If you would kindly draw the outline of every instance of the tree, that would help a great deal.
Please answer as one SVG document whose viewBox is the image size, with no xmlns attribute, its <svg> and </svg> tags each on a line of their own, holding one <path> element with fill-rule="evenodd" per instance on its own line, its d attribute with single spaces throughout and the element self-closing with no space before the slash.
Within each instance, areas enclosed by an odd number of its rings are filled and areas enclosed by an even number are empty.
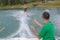
<svg viewBox="0 0 60 40">
<path fill-rule="evenodd" d="M 20 4 L 24 4 L 26 2 L 27 3 L 39 1 L 41 0 L 0 0 L 0 5 L 4 5 L 2 6 L 7 5 L 11 5 Z"/>
</svg>

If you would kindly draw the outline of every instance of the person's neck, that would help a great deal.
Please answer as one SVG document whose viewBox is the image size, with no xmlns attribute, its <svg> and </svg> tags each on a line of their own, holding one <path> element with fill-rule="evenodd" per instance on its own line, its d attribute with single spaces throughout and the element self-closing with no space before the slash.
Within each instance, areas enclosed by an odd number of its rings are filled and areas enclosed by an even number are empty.
<svg viewBox="0 0 60 40">
<path fill-rule="evenodd" d="M 49 21 L 49 20 L 45 20 L 44 23 L 50 22 Z"/>
</svg>

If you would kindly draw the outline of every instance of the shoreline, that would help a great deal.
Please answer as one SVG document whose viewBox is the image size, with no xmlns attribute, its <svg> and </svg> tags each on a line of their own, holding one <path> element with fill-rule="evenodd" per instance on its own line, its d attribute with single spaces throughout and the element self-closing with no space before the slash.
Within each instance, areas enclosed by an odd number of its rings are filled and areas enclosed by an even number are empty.
<svg viewBox="0 0 60 40">
<path fill-rule="evenodd" d="M 46 8 L 60 8 L 60 2 L 55 2 L 57 1 L 53 2 L 49 2 L 47 3 L 35 2 L 29 3 L 27 4 L 28 8 L 28 9 L 37 8 L 43 8 L 41 9 Z M 4 6 L 0 6 L 0 10 L 4 10 L 17 9 L 23 9 L 23 5 L 19 4 L 15 5 L 10 5 Z M 35 5 L 35 6 L 34 7 L 34 5 Z"/>
<path fill-rule="evenodd" d="M 43 7 L 41 8 L 42 7 L 36 9 L 59 9 L 60 9 L 60 7 Z M 23 8 L 3 8 L 5 9 L 0 9 L 1 10 L 23 10 Z M 28 8 L 28 10 L 30 9 L 34 9 L 36 8 Z"/>
</svg>

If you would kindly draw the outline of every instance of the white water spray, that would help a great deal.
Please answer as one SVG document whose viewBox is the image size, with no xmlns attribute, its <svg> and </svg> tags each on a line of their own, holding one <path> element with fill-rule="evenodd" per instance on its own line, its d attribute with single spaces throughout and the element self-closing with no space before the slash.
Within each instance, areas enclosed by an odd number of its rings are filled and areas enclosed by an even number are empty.
<svg viewBox="0 0 60 40">
<path fill-rule="evenodd" d="M 26 31 L 31 38 L 33 36 L 30 30 L 28 23 L 29 17 L 28 19 L 27 15 L 24 14 L 24 12 L 21 14 L 19 14 L 23 16 L 20 16 L 20 23 L 21 21 L 20 28 L 20 34 L 18 34 L 22 37 L 27 37 Z"/>
<path fill-rule="evenodd" d="M 18 11 L 14 12 L 14 14 L 9 16 L 17 17 L 15 18 L 20 21 L 20 25 L 18 31 L 7 37 L 7 38 L 11 38 L 16 35 L 19 34 L 20 37 L 26 37 L 24 38 L 28 37 L 26 36 L 33 37 L 33 35 L 29 27 L 28 22 L 28 21 L 30 18 L 25 15 L 24 12 L 25 11 L 19 11 L 17 12 Z M 15 14 L 15 13 L 16 13 L 17 14 Z M 30 14 L 30 16 L 31 16 L 31 15 Z M 27 33 L 27 34 L 26 35 L 26 33 Z"/>
</svg>

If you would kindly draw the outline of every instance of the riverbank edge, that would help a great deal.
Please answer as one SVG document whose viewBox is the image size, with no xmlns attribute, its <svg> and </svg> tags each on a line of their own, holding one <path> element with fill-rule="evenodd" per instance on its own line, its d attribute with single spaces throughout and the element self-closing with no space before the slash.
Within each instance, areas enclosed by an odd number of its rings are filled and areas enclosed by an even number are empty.
<svg viewBox="0 0 60 40">
<path fill-rule="evenodd" d="M 28 9 L 37 8 L 43 9 L 48 8 L 48 9 L 53 8 L 60 8 L 60 2 L 50 2 L 46 3 L 36 2 L 31 2 L 33 3 L 29 3 L 27 4 L 28 8 Z M 4 6 L 0 6 L 0 10 L 10 10 L 19 9 L 23 9 L 23 5 L 19 4 L 15 5 L 10 5 Z M 34 5 L 35 5 L 35 6 L 34 7 Z"/>
</svg>

